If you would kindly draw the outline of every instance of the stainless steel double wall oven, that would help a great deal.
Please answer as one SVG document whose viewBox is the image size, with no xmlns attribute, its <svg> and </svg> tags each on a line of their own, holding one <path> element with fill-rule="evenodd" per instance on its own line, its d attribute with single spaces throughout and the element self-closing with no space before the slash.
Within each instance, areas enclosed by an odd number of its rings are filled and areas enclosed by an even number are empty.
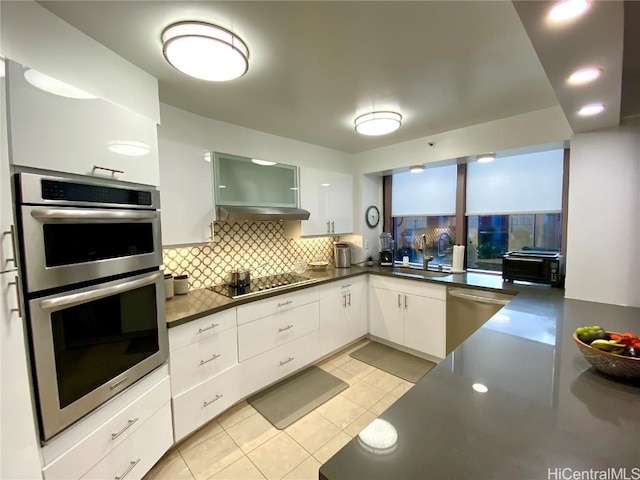
<svg viewBox="0 0 640 480">
<path fill-rule="evenodd" d="M 163 278 L 160 271 L 162 256 L 158 191 L 154 187 L 125 185 L 118 182 L 83 180 L 19 172 L 15 177 L 21 260 L 33 377 L 35 382 L 42 439 L 47 440 L 166 361 L 168 352 L 164 307 Z"/>
</svg>

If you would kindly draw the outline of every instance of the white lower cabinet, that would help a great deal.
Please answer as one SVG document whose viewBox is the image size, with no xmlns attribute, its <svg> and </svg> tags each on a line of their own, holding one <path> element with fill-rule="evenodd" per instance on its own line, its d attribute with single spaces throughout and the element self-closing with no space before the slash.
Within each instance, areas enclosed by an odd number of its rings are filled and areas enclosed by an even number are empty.
<svg viewBox="0 0 640 480">
<path fill-rule="evenodd" d="M 394 279 L 373 276 L 370 283 L 369 308 L 369 330 L 372 335 L 416 350 L 436 358 L 443 359 L 446 355 L 446 287 L 429 283 Z"/>
<path fill-rule="evenodd" d="M 143 424 L 135 433 L 130 436 L 81 478 L 87 480 L 122 479 L 126 478 L 128 480 L 141 479 L 173 444 L 173 437 L 171 425 L 171 405 L 168 401 L 164 406 Z"/>
<path fill-rule="evenodd" d="M 241 397 L 247 396 L 311 363 L 320 357 L 320 339 L 319 330 L 315 330 L 307 335 L 265 352 L 239 364 L 240 370 Z"/>
<path fill-rule="evenodd" d="M 103 459 L 110 458 L 107 462 L 124 463 L 135 460 L 129 460 L 129 448 L 123 446 L 134 442 L 143 444 L 155 436 L 161 441 L 145 454 L 145 461 L 136 467 L 140 477 L 169 449 L 173 442 L 173 436 L 171 430 L 170 385 L 166 367 L 162 367 L 137 384 L 133 386 L 89 416 L 62 433 L 43 448 L 43 452 L 46 464 L 43 470 L 45 480 L 58 480 L 76 478 L 85 478 Z M 123 472 L 119 471 L 112 478 Z M 107 475 L 98 478 L 109 478 Z"/>
<path fill-rule="evenodd" d="M 261 353 L 301 337 L 319 328 L 319 319 L 318 302 L 314 302 L 278 313 L 238 326 L 238 340 L 239 360 L 243 361 Z"/>
<path fill-rule="evenodd" d="M 174 432 L 176 441 L 180 440 L 221 413 L 240 399 L 239 372 L 237 365 L 174 397 L 173 401 L 174 417 Z"/>
<path fill-rule="evenodd" d="M 320 355 L 325 355 L 338 349 L 365 335 L 368 331 L 367 312 L 367 280 L 365 276 L 349 278 L 320 287 L 321 291 L 320 297 Z"/>
</svg>

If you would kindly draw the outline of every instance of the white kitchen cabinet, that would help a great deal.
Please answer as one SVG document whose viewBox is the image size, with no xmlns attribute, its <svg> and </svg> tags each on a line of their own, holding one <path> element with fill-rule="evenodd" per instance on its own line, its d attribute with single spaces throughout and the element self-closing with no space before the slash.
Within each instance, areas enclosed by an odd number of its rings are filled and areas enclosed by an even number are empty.
<svg viewBox="0 0 640 480">
<path fill-rule="evenodd" d="M 205 160 L 204 149 L 176 142 L 160 137 L 158 138 L 160 178 L 161 186 L 162 241 L 163 245 L 170 245 L 193 244 L 213 241 L 213 223 L 216 219 L 214 205 L 213 182 L 213 169 L 209 152 L 209 161 Z"/>
<path fill-rule="evenodd" d="M 30 387 L 30 374 L 27 361 L 28 357 L 23 319 L 18 313 L 18 293 L 19 283 L 12 238 L 13 224 L 13 206 L 10 184 L 5 107 L 5 79 L 0 77 L 0 106 L 1 110 L 0 125 L 0 220 L 1 227 L 0 264 L 0 274 L 0 399 L 0 443 L 2 447 L 2 455 L 0 459 L 0 478 L 23 479 L 41 478 L 41 466 L 33 405 Z"/>
<path fill-rule="evenodd" d="M 321 295 L 320 302 L 320 325 L 321 355 L 325 355 L 336 350 L 365 335 L 368 331 L 367 312 L 367 277 L 351 277 L 338 282 L 332 283 L 326 286 L 325 294 Z"/>
<path fill-rule="evenodd" d="M 370 297 L 370 333 L 375 336 L 389 341 L 421 352 L 436 358 L 444 358 L 446 354 L 446 287 L 429 283 L 409 281 L 374 276 L 371 280 Z"/>
<path fill-rule="evenodd" d="M 13 165 L 152 185 L 159 185 L 159 173 L 156 123 L 149 118 L 99 98 L 72 98 L 48 92 L 35 87 L 24 78 L 29 68 L 8 60 L 6 64 L 8 82 L 8 121 L 11 138 L 10 160 Z"/>
<path fill-rule="evenodd" d="M 353 233 L 353 179 L 352 175 L 336 172 L 332 172 L 306 167 L 300 167 L 300 207 L 311 212 L 309 220 L 301 221 L 300 236 L 334 235 Z"/>
</svg>

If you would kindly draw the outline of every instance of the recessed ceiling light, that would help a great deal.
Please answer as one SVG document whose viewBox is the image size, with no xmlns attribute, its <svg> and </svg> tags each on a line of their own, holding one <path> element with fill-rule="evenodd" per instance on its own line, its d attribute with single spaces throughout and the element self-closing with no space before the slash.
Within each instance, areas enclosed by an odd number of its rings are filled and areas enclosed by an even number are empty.
<svg viewBox="0 0 640 480">
<path fill-rule="evenodd" d="M 477 162 L 480 163 L 489 163 L 494 161 L 496 157 L 495 153 L 488 153 L 486 154 L 482 154 L 477 156 Z"/>
<path fill-rule="evenodd" d="M 258 165 L 265 166 L 272 166 L 277 164 L 277 162 L 268 161 L 264 160 L 256 159 L 251 159 L 251 162 Z"/>
<path fill-rule="evenodd" d="M 33 69 L 29 69 L 24 72 L 24 76 L 28 83 L 39 89 L 56 95 L 74 99 L 96 99 L 97 97 L 66 83 Z"/>
<path fill-rule="evenodd" d="M 472 385 L 473 390 L 479 393 L 486 393 L 488 392 L 488 388 L 483 384 L 479 383 L 476 383 Z"/>
<path fill-rule="evenodd" d="M 583 106 L 577 113 L 582 116 L 590 116 L 598 114 L 604 111 L 605 107 L 602 103 L 594 103 Z"/>
<path fill-rule="evenodd" d="M 162 33 L 163 53 L 168 62 L 177 69 L 190 76 L 209 81 L 227 81 L 240 77 L 246 73 L 248 69 L 249 50 L 247 46 L 239 37 L 228 30 L 212 24 L 194 21 L 188 21 L 174 24 L 167 27 Z"/>
<path fill-rule="evenodd" d="M 399 113 L 387 111 L 381 111 L 379 112 L 372 112 L 360 116 L 355 119 L 355 130 L 359 133 L 364 135 L 373 136 L 388 134 L 400 128 L 402 117 Z"/>
<path fill-rule="evenodd" d="M 424 171 L 424 167 L 419 165 L 418 166 L 414 166 L 410 167 L 409 171 L 412 173 L 420 173 Z"/>
<path fill-rule="evenodd" d="M 591 82 L 597 79 L 601 75 L 602 71 L 601 69 L 594 67 L 587 67 L 575 71 L 571 74 L 567 80 L 568 83 L 572 85 L 583 85 Z"/>
<path fill-rule="evenodd" d="M 143 156 L 149 154 L 151 150 L 151 145 L 142 142 L 131 140 L 114 140 L 108 142 L 107 147 L 111 152 L 122 155 L 129 156 Z"/>
<path fill-rule="evenodd" d="M 324 187 L 328 187 L 331 185 L 328 183 L 322 183 L 321 186 Z"/>
<path fill-rule="evenodd" d="M 558 2 L 553 6 L 548 15 L 549 19 L 555 22 L 561 22 L 569 20 L 584 14 L 590 8 L 590 2 L 586 0 L 563 0 Z"/>
</svg>

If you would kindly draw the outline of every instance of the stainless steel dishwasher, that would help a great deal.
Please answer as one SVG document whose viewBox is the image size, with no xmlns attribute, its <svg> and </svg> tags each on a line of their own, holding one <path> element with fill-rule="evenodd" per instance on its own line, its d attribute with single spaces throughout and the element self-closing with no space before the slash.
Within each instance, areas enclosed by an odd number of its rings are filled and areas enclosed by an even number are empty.
<svg viewBox="0 0 640 480">
<path fill-rule="evenodd" d="M 452 287 L 447 287 L 446 317 L 446 355 L 450 353 L 462 343 L 512 299 L 513 295 L 482 290 Z"/>
</svg>

